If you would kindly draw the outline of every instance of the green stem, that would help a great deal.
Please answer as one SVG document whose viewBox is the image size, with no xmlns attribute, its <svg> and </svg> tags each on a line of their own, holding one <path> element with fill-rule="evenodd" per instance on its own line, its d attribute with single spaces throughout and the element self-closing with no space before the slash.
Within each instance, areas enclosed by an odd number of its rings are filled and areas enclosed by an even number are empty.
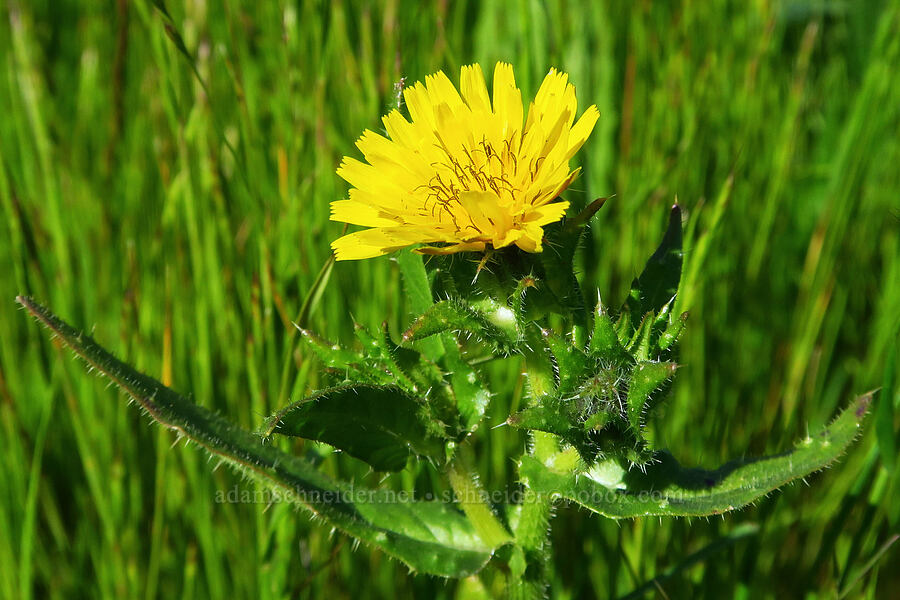
<svg viewBox="0 0 900 600">
<path fill-rule="evenodd" d="M 488 502 L 488 496 L 475 475 L 466 466 L 461 457 L 457 454 L 448 470 L 448 476 L 461 508 L 484 543 L 489 547 L 496 548 L 512 541 L 512 537 L 493 512 Z"/>
<path fill-rule="evenodd" d="M 526 488 L 523 500 L 523 504 L 518 527 L 516 531 L 516 542 L 527 552 L 542 552 L 546 549 L 549 530 L 549 521 L 551 514 L 551 502 L 549 496 L 534 491 L 530 488 Z"/>
<path fill-rule="evenodd" d="M 507 593 L 510 598 L 529 600 L 544 598 L 549 579 L 550 542 L 548 538 L 549 528 L 549 520 L 552 515 L 550 498 L 546 495 L 538 493 L 526 487 L 515 539 L 516 546 L 511 559 L 507 589 Z"/>
<path fill-rule="evenodd" d="M 536 491 L 526 484 L 521 511 L 515 534 L 515 541 L 519 555 L 511 564 L 508 592 L 510 597 L 525 599 L 543 598 L 549 581 L 549 564 L 551 553 L 551 546 L 548 538 L 552 513 L 552 502 L 550 496 Z M 544 460 L 556 451 L 556 441 L 552 435 L 541 432 L 534 432 L 534 446 L 531 455 L 539 460 Z"/>
</svg>

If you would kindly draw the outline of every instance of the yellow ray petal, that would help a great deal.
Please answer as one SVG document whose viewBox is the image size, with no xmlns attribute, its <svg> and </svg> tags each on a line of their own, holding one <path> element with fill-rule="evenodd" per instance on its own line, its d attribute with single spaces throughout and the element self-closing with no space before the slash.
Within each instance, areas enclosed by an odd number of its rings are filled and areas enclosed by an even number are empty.
<svg viewBox="0 0 900 600">
<path fill-rule="evenodd" d="M 542 117 L 548 115 L 555 115 L 559 112 L 559 108 L 562 104 L 566 89 L 568 78 L 567 74 L 558 72 L 555 68 L 551 68 L 549 72 L 545 77 L 535 97 L 534 104 L 536 112 L 535 117 Z"/>
<path fill-rule="evenodd" d="M 401 165 L 410 160 L 411 152 L 402 146 L 370 130 L 365 130 L 356 143 L 357 147 L 371 164 L 372 159 L 379 159 L 396 163 Z"/>
<path fill-rule="evenodd" d="M 397 165 L 390 165 L 383 163 L 376 166 L 364 163 L 349 157 L 345 157 L 337 170 L 338 175 L 356 188 L 370 192 L 380 196 L 400 196 L 420 183 L 406 171 Z"/>
<path fill-rule="evenodd" d="M 419 239 L 420 235 L 417 231 L 398 226 L 367 229 L 345 235 L 332 242 L 331 246 L 334 251 L 337 260 L 352 260 L 377 256 L 387 254 L 419 242 L 445 241 L 441 239 L 434 239 L 426 234 L 425 239 Z"/>
<path fill-rule="evenodd" d="M 421 146 L 423 140 L 422 136 L 418 135 L 417 127 L 410 123 L 399 111 L 395 109 L 383 117 L 382 121 L 391 140 L 407 148 L 414 150 Z"/>
<path fill-rule="evenodd" d="M 331 203 L 331 220 L 357 225 L 372 227 L 383 227 L 396 226 L 400 220 L 390 218 L 384 210 L 375 206 L 350 199 L 335 201 Z"/>
<path fill-rule="evenodd" d="M 481 232 L 490 236 L 495 227 L 486 213 L 490 211 L 491 204 L 496 201 L 495 196 L 487 192 L 479 191 L 466 191 L 459 194 L 459 202 L 465 210 L 469 218 L 476 228 L 480 230 Z"/>
<path fill-rule="evenodd" d="M 591 104 L 584 112 L 569 132 L 568 141 L 568 148 L 564 160 L 568 162 L 586 141 L 593 129 L 599 117 L 599 112 L 595 106 Z"/>
<path fill-rule="evenodd" d="M 384 170 L 392 176 L 398 178 L 396 182 L 406 189 L 410 189 L 427 181 L 432 175 L 433 169 L 424 158 L 421 153 L 386 138 L 367 129 L 357 141 L 356 145 L 370 164 L 380 170 Z"/>
<path fill-rule="evenodd" d="M 342 236 L 331 243 L 337 261 L 366 259 L 384 255 L 407 245 L 392 246 L 387 236 L 382 233 L 383 229 L 370 229 Z"/>
<path fill-rule="evenodd" d="M 516 246 L 525 251 L 531 253 L 542 252 L 543 229 L 538 226 L 528 226 L 524 228 L 523 234 L 516 242 Z"/>
<path fill-rule="evenodd" d="M 408 87 L 404 90 L 404 98 L 411 117 L 414 122 L 420 122 L 433 128 L 435 124 L 434 110 L 430 100 L 426 86 L 421 83 L 417 83 L 412 86 Z"/>
<path fill-rule="evenodd" d="M 522 229 L 509 229 L 504 235 L 500 236 L 499 235 L 495 236 L 492 242 L 493 247 L 498 249 L 501 248 L 506 247 L 516 242 L 526 234 Z"/>
<path fill-rule="evenodd" d="M 493 112 L 500 119 L 504 126 L 502 133 L 506 139 L 521 132 L 523 113 L 521 94 L 520 90 L 516 87 L 512 66 L 507 63 L 498 62 L 495 68 L 493 82 Z"/>
<path fill-rule="evenodd" d="M 449 109 L 453 112 L 461 111 L 465 106 L 458 92 L 449 79 L 441 70 L 436 73 L 426 77 L 426 86 L 431 103 L 435 106 L 439 104 L 446 104 Z"/>
<path fill-rule="evenodd" d="M 537 226 L 543 226 L 561 220 L 570 204 L 567 200 L 543 205 L 532 210 L 526 216 L 525 221 L 528 225 Z"/>
<path fill-rule="evenodd" d="M 481 112 L 486 114 L 491 112 L 491 107 L 487 89 L 483 73 L 479 64 L 472 64 L 474 65 L 463 66 L 461 70 L 460 85 L 462 95 L 471 110 L 476 113 Z"/>
<path fill-rule="evenodd" d="M 439 247 L 431 246 L 424 246 L 415 250 L 417 253 L 429 255 L 444 255 L 467 251 L 484 251 L 486 246 L 485 242 L 465 242 L 446 246 Z"/>
</svg>

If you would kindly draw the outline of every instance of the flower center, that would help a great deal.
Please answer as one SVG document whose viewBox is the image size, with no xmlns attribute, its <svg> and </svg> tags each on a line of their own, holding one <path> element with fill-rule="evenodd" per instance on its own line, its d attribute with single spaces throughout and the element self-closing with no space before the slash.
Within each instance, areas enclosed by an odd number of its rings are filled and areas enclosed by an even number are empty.
<svg viewBox="0 0 900 600">
<path fill-rule="evenodd" d="M 483 139 L 471 149 L 464 145 L 456 152 L 452 152 L 442 143 L 438 145 L 445 155 L 444 159 L 435 165 L 438 169 L 428 186 L 437 196 L 449 199 L 458 199 L 458 192 L 476 190 L 492 191 L 501 199 L 505 195 L 511 199 L 515 199 L 516 186 L 510 181 L 510 176 L 515 176 L 517 172 L 516 156 L 509 150 L 509 144 L 506 140 L 499 151 Z"/>
<path fill-rule="evenodd" d="M 435 146 L 443 153 L 442 159 L 431 164 L 435 171 L 428 183 L 417 188 L 426 194 L 422 212 L 440 220 L 448 219 L 456 226 L 481 232 L 483 228 L 478 226 L 471 216 L 459 222 L 458 217 L 467 213 L 460 201 L 460 194 L 471 191 L 477 191 L 489 193 L 496 197 L 496 205 L 511 217 L 513 223 L 518 224 L 523 210 L 522 184 L 534 180 L 540 168 L 543 157 L 533 160 L 524 179 L 520 175 L 520 166 L 513 142 L 505 138 L 499 146 L 489 142 L 484 138 L 473 145 L 462 143 L 453 151 L 436 131 L 437 142 Z"/>
</svg>

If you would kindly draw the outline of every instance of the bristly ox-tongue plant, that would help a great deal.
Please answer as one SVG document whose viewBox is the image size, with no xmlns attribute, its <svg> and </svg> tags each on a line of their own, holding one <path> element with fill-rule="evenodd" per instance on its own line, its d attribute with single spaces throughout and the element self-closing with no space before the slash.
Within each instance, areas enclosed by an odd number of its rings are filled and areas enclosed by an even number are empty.
<svg viewBox="0 0 900 600">
<path fill-rule="evenodd" d="M 346 157 L 338 171 L 352 186 L 349 198 L 332 204 L 332 219 L 366 227 L 333 242 L 337 260 L 360 259 L 393 253 L 403 277 L 408 307 L 418 314 L 401 336 L 357 326 L 355 343 L 339 345 L 300 328 L 302 343 L 334 381 L 272 415 L 257 432 L 246 431 L 125 364 L 32 299 L 20 296 L 17 301 L 92 367 L 115 382 L 156 421 L 273 488 L 338 530 L 404 563 L 413 571 L 451 578 L 481 574 L 485 593 L 531 598 L 544 596 L 552 549 L 548 535 L 554 502 L 568 501 L 607 518 L 710 516 L 743 507 L 784 484 L 823 468 L 841 455 L 856 436 L 872 397 L 860 395 L 825 428 L 811 433 L 789 450 L 775 456 L 732 461 L 714 470 L 685 468 L 647 438 L 647 424 L 678 371 L 676 347 L 689 315 L 675 310 L 682 270 L 682 216 L 678 205 L 672 207 L 665 236 L 620 307 L 609 306 L 595 290 L 586 294 L 576 277 L 573 263 L 579 242 L 602 200 L 565 219 L 570 203 L 557 199 L 579 172 L 568 164 L 590 133 L 599 114 L 590 106 L 578 119 L 575 90 L 565 74 L 551 70 L 526 113 L 509 64 L 495 68 L 491 96 L 479 66 L 463 67 L 459 93 L 442 72 L 404 91 L 409 120 L 396 110 L 383 118 L 389 138 L 367 131 L 357 143 L 367 162 Z M 484 415 L 490 400 L 511 390 L 489 389 L 482 365 L 492 359 L 521 361 L 526 383 L 524 404 L 507 417 L 505 425 L 526 432 L 529 442 L 517 460 L 519 486 L 498 503 L 470 467 L 471 439 L 484 433 Z M 306 458 L 288 453 L 272 440 L 290 436 L 326 444 L 387 474 L 415 468 L 434 469 L 454 492 L 453 498 L 418 500 L 328 477 Z"/>
</svg>

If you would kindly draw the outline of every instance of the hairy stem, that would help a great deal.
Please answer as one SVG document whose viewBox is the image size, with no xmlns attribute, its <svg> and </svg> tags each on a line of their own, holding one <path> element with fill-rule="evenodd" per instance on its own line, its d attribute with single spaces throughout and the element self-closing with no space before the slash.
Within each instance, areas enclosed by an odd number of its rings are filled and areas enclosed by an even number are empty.
<svg viewBox="0 0 900 600">
<path fill-rule="evenodd" d="M 552 503 L 549 495 L 535 491 L 526 483 L 521 511 L 515 534 L 515 540 L 519 554 L 518 560 L 513 560 L 511 565 L 510 582 L 508 587 L 510 597 L 525 599 L 543 598 L 548 584 L 551 549 L 549 538 L 550 519 L 552 515 Z M 554 451 L 556 443 L 551 435 L 541 432 L 535 432 L 534 444 L 531 456 L 540 460 L 547 459 Z"/>
<path fill-rule="evenodd" d="M 493 548 L 501 546 L 512 541 L 512 537 L 493 512 L 489 504 L 487 494 L 474 473 L 469 470 L 458 454 L 451 464 L 448 473 L 451 485 L 458 499 L 461 508 L 484 543 Z"/>
</svg>

